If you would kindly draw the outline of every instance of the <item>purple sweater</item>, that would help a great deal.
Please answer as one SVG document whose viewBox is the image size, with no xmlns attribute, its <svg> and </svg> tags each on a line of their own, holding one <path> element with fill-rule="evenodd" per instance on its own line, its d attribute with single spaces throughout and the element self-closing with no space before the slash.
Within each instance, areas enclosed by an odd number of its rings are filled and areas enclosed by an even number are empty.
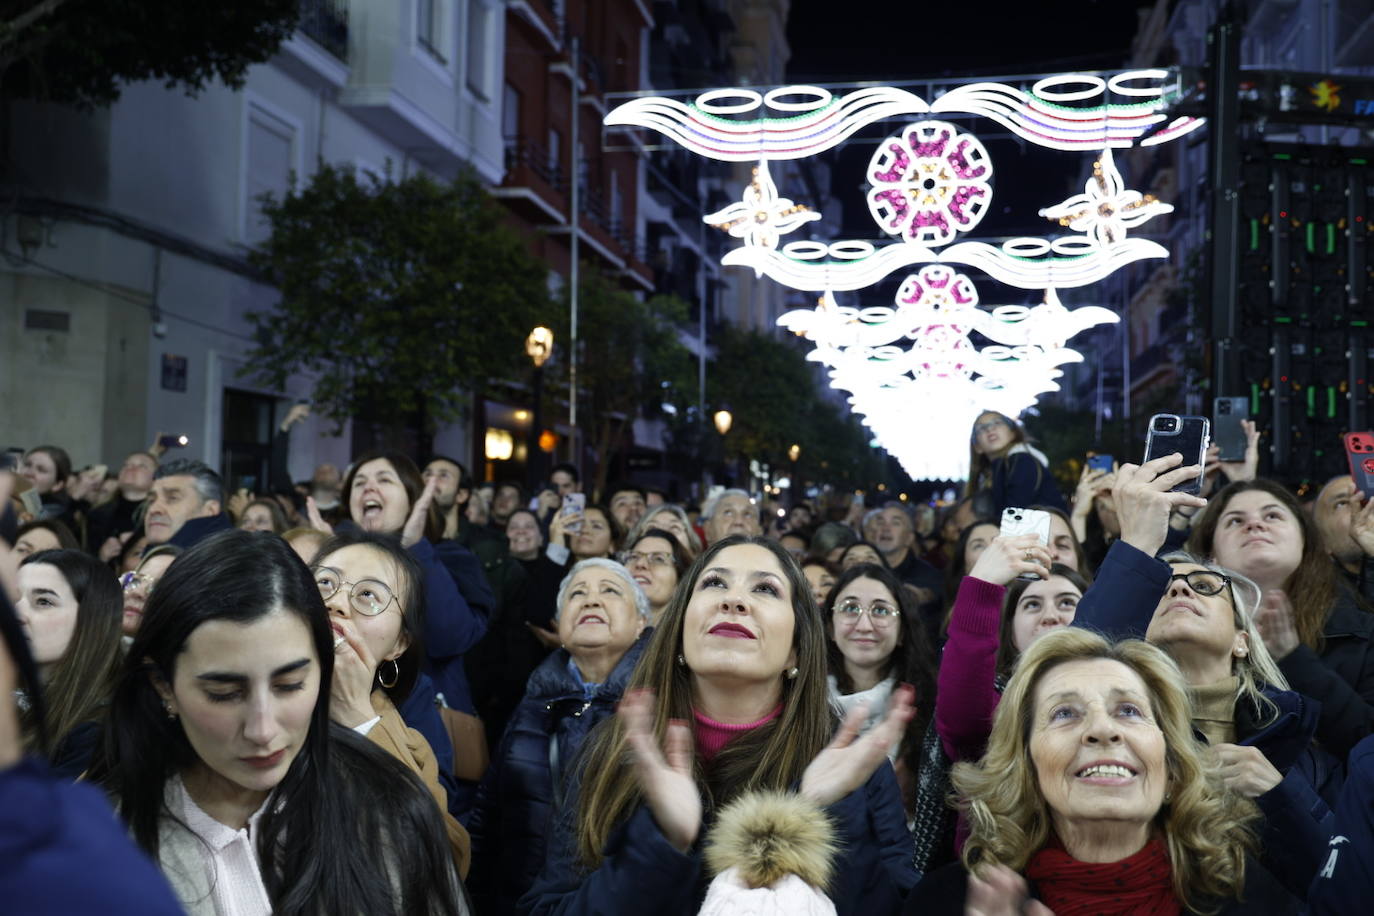
<svg viewBox="0 0 1374 916">
<path fill-rule="evenodd" d="M 940 665 L 934 721 L 944 752 L 951 761 L 974 761 L 982 757 L 1000 695 L 994 686 L 1001 610 L 1006 588 L 967 575 L 961 582 L 949 622 L 949 630 Z"/>
</svg>

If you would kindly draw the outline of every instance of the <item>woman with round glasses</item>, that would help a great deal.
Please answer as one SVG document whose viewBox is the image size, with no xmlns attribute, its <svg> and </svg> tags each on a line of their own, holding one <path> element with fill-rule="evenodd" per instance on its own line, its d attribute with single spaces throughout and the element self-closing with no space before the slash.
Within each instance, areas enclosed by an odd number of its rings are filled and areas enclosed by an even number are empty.
<svg viewBox="0 0 1374 916">
<path fill-rule="evenodd" d="M 41 676 L 47 710 L 47 739 L 42 741 L 26 715 L 24 720 L 25 744 L 47 757 L 55 773 L 74 780 L 87 769 L 101 732 L 101 724 L 121 660 L 119 632 L 120 588 L 110 568 L 95 558 L 78 550 L 52 550 L 28 555 L 18 571 L 19 599 L 15 606 Z"/>
<path fill-rule="evenodd" d="M 970 436 L 970 470 L 965 495 L 970 496 L 985 490 L 991 497 L 990 516 L 999 518 L 1004 508 L 1042 505 L 1065 509 L 1066 504 L 1048 468 L 1048 458 L 1030 443 L 1023 427 L 1015 420 L 996 411 L 984 411 L 976 420 Z"/>
<path fill-rule="evenodd" d="M 935 705 L 936 686 L 933 658 L 926 633 L 908 593 L 890 570 L 875 564 L 859 564 L 843 572 L 832 589 L 822 612 L 827 628 L 828 691 L 831 701 L 847 714 L 861 704 L 868 710 L 862 733 L 879 724 L 895 689 L 906 684 L 915 690 L 916 715 L 887 753 L 896 768 L 908 816 L 936 815 L 917 830 L 918 870 L 943 855 L 945 820 L 940 802 L 945 767 L 939 759 L 938 744 L 926 735 Z M 934 805 L 933 811 L 919 811 L 920 807 Z"/>
<path fill-rule="evenodd" d="M 144 607 L 153 588 L 176 557 L 183 553 L 183 548 L 168 543 L 154 548 L 145 555 L 134 570 L 120 576 L 120 582 L 123 592 L 123 610 L 121 628 L 125 639 L 131 639 L 135 635 L 142 619 Z"/>
<path fill-rule="evenodd" d="M 423 572 L 413 557 L 391 537 L 367 533 L 336 534 L 322 545 L 311 567 L 334 633 L 334 671 L 329 687 L 331 720 L 369 738 L 417 774 L 439 805 L 460 874 L 466 876 L 470 854 L 469 835 L 448 812 L 446 791 L 440 784 L 435 754 L 423 735 L 406 725 L 397 707 L 409 696 L 422 667 L 423 652 L 419 642 L 423 627 Z"/>
<path fill-rule="evenodd" d="M 650 609 L 650 625 L 655 624 L 671 599 L 680 579 L 691 562 L 686 550 L 674 535 L 666 530 L 652 527 L 644 530 L 635 540 L 630 541 L 619 559 L 633 576 L 635 582 L 648 598 Z"/>
<path fill-rule="evenodd" d="M 513 914 L 520 896 L 532 885 L 544 863 L 548 817 L 563 802 L 567 776 L 587 735 L 599 723 L 613 715 L 645 643 L 651 605 L 628 569 L 611 560 L 595 558 L 579 562 L 560 584 L 555 622 L 562 645 L 531 674 L 525 695 L 511 717 L 479 791 L 471 824 L 474 843 L 474 865 L 471 889 L 480 914 Z"/>
</svg>

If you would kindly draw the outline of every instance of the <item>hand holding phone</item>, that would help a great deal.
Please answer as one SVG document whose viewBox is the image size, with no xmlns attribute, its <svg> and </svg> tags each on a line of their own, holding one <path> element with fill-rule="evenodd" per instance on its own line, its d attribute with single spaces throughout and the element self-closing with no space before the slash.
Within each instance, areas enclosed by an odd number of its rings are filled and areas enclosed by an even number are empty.
<svg viewBox="0 0 1374 916">
<path fill-rule="evenodd" d="M 1007 507 L 1003 512 L 1000 529 L 1000 536 L 1006 538 L 1028 535 L 1036 536 L 1041 546 L 1049 547 L 1051 532 L 1051 515 L 1046 511 L 1012 507 Z M 1040 579 L 1035 573 L 1024 573 L 1016 577 L 1024 579 Z"/>
<path fill-rule="evenodd" d="M 1113 472 L 1115 465 L 1114 457 L 1109 454 L 1095 454 L 1087 458 L 1087 467 L 1096 471 Z"/>
<path fill-rule="evenodd" d="M 1171 491 L 1199 495 L 1201 490 L 1202 470 L 1210 440 L 1210 422 L 1203 417 L 1168 414 L 1157 414 L 1151 418 L 1147 435 L 1145 455 L 1142 464 L 1147 464 L 1153 460 L 1177 453 L 1183 455 L 1183 467 L 1198 466 L 1198 473 L 1174 484 Z"/>
<path fill-rule="evenodd" d="M 565 522 L 563 527 L 566 532 L 574 534 L 580 532 L 582 525 L 582 516 L 585 512 L 586 496 L 583 492 L 567 493 L 563 498 L 562 506 L 560 510 L 560 517 L 566 520 L 576 518 Z"/>
<path fill-rule="evenodd" d="M 1374 432 L 1365 431 L 1347 433 L 1343 438 L 1351 475 L 1357 490 L 1362 493 L 1367 501 L 1374 493 Z"/>
</svg>

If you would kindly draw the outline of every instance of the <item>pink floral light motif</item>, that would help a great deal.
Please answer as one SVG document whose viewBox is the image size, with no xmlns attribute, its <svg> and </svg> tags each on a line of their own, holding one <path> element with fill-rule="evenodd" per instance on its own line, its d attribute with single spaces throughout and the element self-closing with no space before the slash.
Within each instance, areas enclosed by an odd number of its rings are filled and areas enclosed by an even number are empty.
<svg viewBox="0 0 1374 916">
<path fill-rule="evenodd" d="M 979 297 L 976 288 L 969 278 L 945 265 L 931 264 L 906 277 L 896 295 L 896 302 L 904 323 L 912 328 L 904 335 L 913 340 L 912 357 L 913 374 L 918 378 L 936 379 L 967 378 L 972 374 L 972 359 L 978 354 L 968 336 L 973 327 L 972 321 L 977 317 Z"/>
<path fill-rule="evenodd" d="M 984 146 L 972 135 L 960 133 L 954 125 L 940 121 L 924 121 L 909 125 L 900 136 L 885 139 L 869 162 L 868 177 L 872 186 L 866 196 L 872 216 L 884 231 L 918 244 L 937 246 L 952 242 L 958 233 L 972 230 L 984 216 L 991 198 L 992 165 Z"/>
</svg>

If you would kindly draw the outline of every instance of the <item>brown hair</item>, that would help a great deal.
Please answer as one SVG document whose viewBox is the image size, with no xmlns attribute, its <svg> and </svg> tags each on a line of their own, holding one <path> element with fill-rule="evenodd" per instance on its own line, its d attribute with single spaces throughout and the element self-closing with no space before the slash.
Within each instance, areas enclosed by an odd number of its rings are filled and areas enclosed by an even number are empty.
<svg viewBox="0 0 1374 916">
<path fill-rule="evenodd" d="M 351 514 L 351 492 L 354 478 L 361 467 L 374 460 L 385 460 L 391 465 L 406 492 L 409 501 L 407 516 L 423 492 L 425 484 L 420 471 L 412 459 L 403 453 L 391 451 L 374 451 L 362 455 L 351 464 L 344 478 L 341 490 L 341 500 L 345 510 Z M 432 543 L 437 543 L 443 538 L 444 520 L 436 504 L 431 503 L 423 535 Z M 400 531 L 394 531 L 387 534 L 400 534 Z M 355 524 L 361 520 L 354 519 Z"/>
<path fill-rule="evenodd" d="M 1302 643 L 1317 652 L 1323 651 L 1324 643 L 1323 630 L 1326 619 L 1336 601 L 1340 587 L 1337 568 L 1323 547 L 1323 543 L 1314 523 L 1290 492 L 1276 482 L 1264 479 L 1235 481 L 1210 500 L 1194 527 L 1187 543 L 1187 550 L 1195 556 L 1216 559 L 1213 545 L 1217 526 L 1231 499 L 1242 492 L 1259 491 L 1272 497 L 1293 515 L 1299 527 L 1303 543 L 1299 565 L 1284 584 L 1284 589 L 1294 607 L 1297 632 Z"/>
<path fill-rule="evenodd" d="M 978 763 L 956 762 L 950 774 L 972 831 L 961 856 L 970 873 L 999 863 L 1019 872 L 1049 842 L 1052 831 L 1051 812 L 1040 789 L 1030 747 L 1036 686 L 1050 670 L 1067 662 L 1105 658 L 1125 665 L 1144 682 L 1152 712 L 1165 740 L 1165 760 L 1171 797 L 1154 818 L 1168 848 L 1174 893 L 1185 909 L 1202 912 L 1209 901 L 1239 897 L 1243 888 L 1246 856 L 1258 847 L 1253 826 L 1260 816 L 1254 803 L 1224 787 L 1219 765 L 1193 735 L 1188 689 L 1178 669 L 1161 649 L 1136 639 L 1112 644 L 1095 631 L 1065 626 L 1041 637 L 1025 652 L 996 710 L 985 756 Z"/>
<path fill-rule="evenodd" d="M 994 410 L 982 410 L 976 415 L 970 434 L 970 456 L 968 477 L 964 493 L 966 497 L 971 496 L 990 485 L 990 474 L 993 457 L 979 452 L 977 445 L 977 431 L 978 421 L 984 416 L 993 415 L 1001 419 L 1012 433 L 1012 439 L 1002 451 L 1002 456 L 1015 445 L 1029 441 L 1024 428 L 1013 418 Z"/>
<path fill-rule="evenodd" d="M 39 746 L 33 723 L 24 721 L 25 744 L 50 757 L 77 726 L 102 719 L 123 662 L 121 647 L 122 590 L 113 572 L 97 559 L 77 550 L 59 549 L 38 552 L 26 558 L 21 565 L 50 565 L 56 569 L 67 583 L 78 605 L 76 620 L 71 639 L 61 658 L 52 665 L 43 687 L 46 709 L 46 746 Z"/>
<path fill-rule="evenodd" d="M 1006 590 L 1001 613 L 995 669 L 999 675 L 1009 678 L 1021 653 L 1014 644 L 1013 627 L 1016 607 L 1025 591 L 1037 579 L 1025 579 L 1017 578 L 1010 583 Z M 1090 584 L 1090 579 L 1061 564 L 1055 563 L 1050 568 L 1051 577 L 1057 576 L 1065 578 L 1079 590 L 1081 596 L 1086 593 Z"/>
<path fill-rule="evenodd" d="M 661 745 L 670 720 L 694 721 L 692 703 L 692 673 L 677 661 L 683 649 L 684 614 L 704 571 L 723 549 L 748 544 L 763 547 L 775 556 L 790 587 L 795 622 L 793 638 L 798 675 L 794 678 L 781 677 L 782 710 L 777 718 L 737 738 L 719 752 L 707 770 L 697 757 L 692 772 L 709 808 L 723 806 L 747 789 L 786 789 L 799 781 L 807 765 L 830 741 L 835 722 L 827 697 L 825 628 L 804 577 L 789 554 L 769 538 L 736 535 L 715 542 L 699 556 L 677 587 L 625 688 L 653 690 L 653 733 Z M 620 719 L 613 717 L 601 723 L 587 739 L 581 765 L 582 781 L 575 832 L 578 860 L 590 871 L 600 865 L 608 837 L 643 803 L 642 790 L 634 773 L 633 758 Z"/>
</svg>

